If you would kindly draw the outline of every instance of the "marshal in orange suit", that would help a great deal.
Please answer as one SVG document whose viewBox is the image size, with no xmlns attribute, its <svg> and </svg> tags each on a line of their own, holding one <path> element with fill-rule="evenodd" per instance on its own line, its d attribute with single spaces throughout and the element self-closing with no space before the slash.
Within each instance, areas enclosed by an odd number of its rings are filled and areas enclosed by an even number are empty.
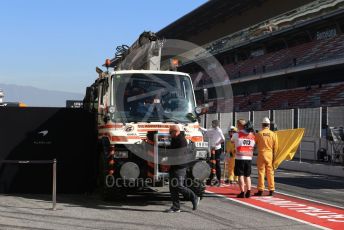
<svg viewBox="0 0 344 230">
<path fill-rule="evenodd" d="M 274 176 L 273 161 L 274 155 L 277 151 L 278 147 L 278 141 L 276 133 L 270 130 L 270 122 L 269 118 L 265 117 L 262 122 L 262 130 L 256 134 L 256 142 L 258 150 L 257 166 L 258 172 L 258 192 L 254 194 L 258 196 L 262 196 L 265 186 L 264 184 L 265 174 L 267 179 L 268 185 L 269 195 L 272 196 L 275 190 Z"/>
</svg>

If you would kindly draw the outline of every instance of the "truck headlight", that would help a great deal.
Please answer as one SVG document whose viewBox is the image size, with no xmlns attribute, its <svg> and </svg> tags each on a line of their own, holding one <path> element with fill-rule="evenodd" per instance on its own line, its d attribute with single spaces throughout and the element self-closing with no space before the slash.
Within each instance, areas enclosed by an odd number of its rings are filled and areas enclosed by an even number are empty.
<svg viewBox="0 0 344 230">
<path fill-rule="evenodd" d="M 161 163 L 166 163 L 168 161 L 168 157 L 162 157 L 161 159 Z"/>
<path fill-rule="evenodd" d="M 109 113 L 115 113 L 116 109 L 114 106 L 110 106 L 112 107 L 109 107 Z"/>
<path fill-rule="evenodd" d="M 128 151 L 115 151 L 114 158 L 128 158 Z"/>
<path fill-rule="evenodd" d="M 199 159 L 206 159 L 208 154 L 206 150 L 197 150 L 196 153 L 196 158 Z"/>
<path fill-rule="evenodd" d="M 202 111 L 202 107 L 197 107 L 196 106 L 195 111 L 197 115 L 201 115 Z"/>
</svg>

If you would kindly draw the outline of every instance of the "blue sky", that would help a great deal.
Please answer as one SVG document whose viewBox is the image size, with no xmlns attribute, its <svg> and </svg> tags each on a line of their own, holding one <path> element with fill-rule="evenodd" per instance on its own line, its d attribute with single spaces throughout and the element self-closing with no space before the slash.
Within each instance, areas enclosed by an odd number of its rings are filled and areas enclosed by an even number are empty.
<svg viewBox="0 0 344 230">
<path fill-rule="evenodd" d="M 35 86 L 39 88 L 81 93 L 84 93 L 86 86 L 91 84 L 97 76 L 94 68 L 101 65 L 107 57 L 113 57 L 117 45 L 130 44 L 145 30 L 158 31 L 167 25 L 204 3 L 207 0 L 176 0 L 170 1 L 146 0 L 31 0 L 0 0 L 0 83 Z"/>
</svg>

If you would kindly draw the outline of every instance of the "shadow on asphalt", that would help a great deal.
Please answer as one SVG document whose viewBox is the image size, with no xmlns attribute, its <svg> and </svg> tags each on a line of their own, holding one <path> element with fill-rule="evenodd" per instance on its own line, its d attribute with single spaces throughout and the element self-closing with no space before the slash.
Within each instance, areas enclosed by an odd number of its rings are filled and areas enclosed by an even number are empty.
<svg viewBox="0 0 344 230">
<path fill-rule="evenodd" d="M 136 194 L 128 195 L 128 197 L 121 200 L 111 201 L 105 201 L 101 199 L 100 195 L 96 194 L 57 194 L 57 207 L 59 210 L 59 203 L 64 205 L 61 207 L 82 207 L 96 209 L 103 209 L 136 211 L 141 212 L 160 212 L 170 207 L 171 203 L 170 193 L 167 191 L 156 191 L 152 189 L 148 189 L 145 191 L 139 192 Z M 36 200 L 33 202 L 42 202 L 46 203 L 50 201 L 52 205 L 52 196 L 45 194 L 2 194 L 2 196 L 8 196 Z M 15 208 L 40 209 L 44 209 L 48 210 L 52 208 L 44 208 L 28 206 L 21 206 L 19 205 L 13 206 L 5 204 L 0 204 L 1 207 Z M 134 207 L 140 207 L 151 206 L 149 205 L 162 206 L 161 210 L 145 209 Z M 220 198 L 214 195 L 206 193 L 203 198 Z M 182 204 L 189 202 L 181 196 L 180 199 Z M 227 195 L 236 195 L 233 193 L 228 193 Z"/>
<path fill-rule="evenodd" d="M 171 203 L 170 193 L 166 191 L 160 191 L 149 190 L 132 195 L 128 195 L 128 197 L 121 200 L 109 201 L 105 201 L 101 199 L 100 195 L 96 194 L 57 194 L 57 207 L 60 208 L 59 203 L 64 205 L 61 207 L 82 207 L 96 209 L 102 209 L 123 210 L 145 212 L 160 212 L 170 207 Z M 52 196 L 45 194 L 2 194 L 2 196 L 8 196 L 36 200 L 33 202 L 52 202 Z M 0 204 L 1 207 L 16 208 L 41 209 L 52 209 L 50 208 L 37 208 L 21 206 L 19 205 L 13 206 L 5 204 Z M 151 206 L 149 205 L 162 206 L 161 210 L 134 208 L 134 207 L 140 207 Z M 181 204 L 188 202 L 181 197 Z M 133 205 L 133 208 L 129 207 Z"/>
<path fill-rule="evenodd" d="M 87 218 L 80 217 L 53 215 L 53 213 L 42 214 L 36 213 L 30 213 L 26 212 L 24 213 L 17 210 L 9 211 L 1 211 L 0 217 L 9 218 L 14 218 L 19 220 L 28 221 L 32 221 L 36 218 L 40 218 L 39 221 L 40 223 L 49 224 L 56 224 L 56 220 L 68 221 L 81 221 L 85 222 L 89 221 L 94 222 L 99 222 L 99 219 L 95 218 L 91 218 L 87 217 Z M 115 226 L 119 224 L 131 226 L 137 224 L 136 222 L 112 220 L 110 219 L 102 219 L 101 222 L 109 224 Z M 0 229 L 11 229 L 14 227 L 18 227 L 18 229 L 48 229 L 46 228 L 38 228 L 36 225 L 34 228 L 21 226 L 11 225 L 6 225 L 0 222 Z M 64 225 L 68 229 L 81 228 L 86 229 L 90 229 L 84 226 L 76 223 L 68 222 L 66 223 L 59 223 L 59 225 Z M 166 225 L 159 225 L 140 223 L 141 226 L 150 227 L 154 227 L 155 229 L 166 228 L 170 227 Z M 92 227 L 91 229 L 104 229 L 105 228 L 98 228 Z M 20 215 L 24 214 L 26 217 L 18 216 L 18 214 Z M 51 220 L 53 217 L 55 220 Z"/>
<path fill-rule="evenodd" d="M 344 189 L 344 181 L 342 182 L 331 180 L 330 180 L 325 176 L 320 176 L 316 178 L 302 177 L 298 177 L 294 176 L 292 177 L 277 177 L 275 178 L 275 182 L 288 185 L 295 186 L 308 189 Z"/>
<path fill-rule="evenodd" d="M 100 196 L 93 194 L 92 195 L 82 194 L 77 195 L 73 194 L 58 194 L 57 199 L 57 211 L 75 207 L 80 207 L 101 210 L 117 210 L 133 212 L 148 212 L 161 213 L 171 205 L 170 193 L 167 191 L 157 191 L 151 190 L 135 195 L 130 195 L 127 199 L 115 202 L 109 202 L 101 200 Z M 52 223 L 49 218 L 61 219 L 75 221 L 99 221 L 99 219 L 86 218 L 61 215 L 56 213 L 49 208 L 42 208 L 32 205 L 33 202 L 40 202 L 44 203 L 44 206 L 49 207 L 49 202 L 51 202 L 51 195 L 42 194 L 12 194 L 10 195 L 1 195 L 4 197 L 8 196 L 13 197 L 18 197 L 17 205 L 0 204 L 0 206 L 6 210 L 0 213 L 0 217 L 21 219 L 25 221 L 32 221 L 32 218 L 40 218 L 40 222 L 43 222 L 47 224 Z M 233 226 L 233 221 L 223 217 L 215 215 L 212 215 L 207 209 L 206 211 L 198 209 L 197 212 L 192 211 L 191 207 L 185 206 L 190 201 L 185 201 L 181 196 L 182 213 L 191 213 L 205 220 L 206 220 L 223 225 Z M 135 224 L 130 222 L 120 222 L 113 220 L 105 220 L 110 224 L 118 224 L 118 223 L 126 225 Z M 146 225 L 144 223 L 141 225 L 148 227 L 154 227 L 158 229 L 165 228 L 169 228 L 172 226 L 166 226 L 156 225 L 158 226 Z M 205 193 L 204 198 L 210 198 L 223 199 L 212 194 Z M 40 210 L 50 210 L 42 213 L 33 213 L 29 210 Z M 67 223 L 68 227 L 82 227 L 73 223 L 72 223 Z M 8 226 L 0 224 L 0 228 L 6 228 L 13 225 L 8 225 Z M 154 208 L 150 208 L 149 205 L 159 206 Z M 24 202 L 20 202 L 20 198 L 24 198 Z M 25 215 L 25 217 L 18 217 L 18 215 Z M 33 229 L 31 228 L 22 228 L 25 229 Z M 34 200 L 31 203 L 30 199 Z"/>
</svg>

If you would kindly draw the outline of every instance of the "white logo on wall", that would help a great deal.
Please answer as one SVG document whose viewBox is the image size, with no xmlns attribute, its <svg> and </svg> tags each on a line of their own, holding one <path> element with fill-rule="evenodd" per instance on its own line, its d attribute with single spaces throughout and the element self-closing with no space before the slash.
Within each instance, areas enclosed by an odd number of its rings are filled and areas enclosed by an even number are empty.
<svg viewBox="0 0 344 230">
<path fill-rule="evenodd" d="M 41 131 L 37 134 L 42 134 L 43 137 L 47 135 L 49 131 L 48 130 L 45 130 Z"/>
<path fill-rule="evenodd" d="M 52 141 L 50 140 L 46 140 L 46 136 L 48 135 L 49 131 L 47 130 L 43 130 L 38 132 L 38 137 L 35 137 L 39 139 L 38 140 L 34 140 L 33 143 L 37 145 L 48 145 L 52 144 Z"/>
</svg>

